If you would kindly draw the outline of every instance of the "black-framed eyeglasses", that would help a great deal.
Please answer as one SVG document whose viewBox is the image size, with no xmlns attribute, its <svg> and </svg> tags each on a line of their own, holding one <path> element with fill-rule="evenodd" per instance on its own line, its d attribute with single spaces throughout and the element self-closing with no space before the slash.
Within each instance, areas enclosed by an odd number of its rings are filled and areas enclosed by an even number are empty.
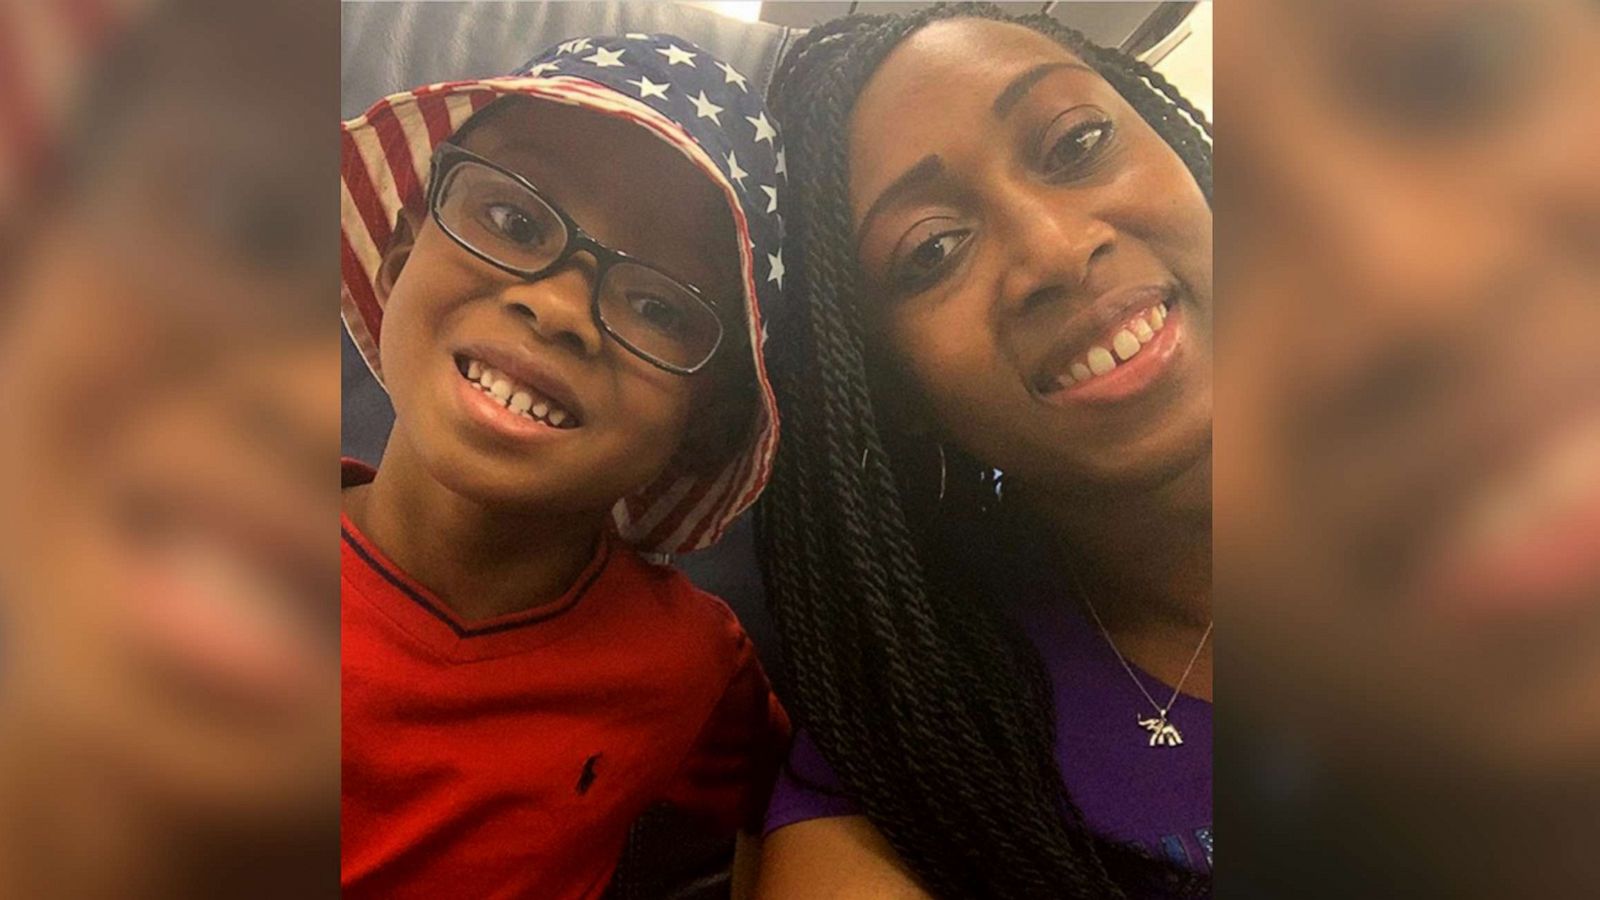
<svg viewBox="0 0 1600 900">
<path fill-rule="evenodd" d="M 668 372 L 688 376 L 706 367 L 723 340 L 723 324 L 699 289 L 637 259 L 595 241 L 570 216 L 523 177 L 458 146 L 442 142 L 434 153 L 427 200 L 431 215 L 444 232 L 472 255 L 506 272 L 533 282 L 554 273 L 579 251 L 589 252 L 597 262 L 590 311 L 598 327 L 635 355 Z"/>
</svg>

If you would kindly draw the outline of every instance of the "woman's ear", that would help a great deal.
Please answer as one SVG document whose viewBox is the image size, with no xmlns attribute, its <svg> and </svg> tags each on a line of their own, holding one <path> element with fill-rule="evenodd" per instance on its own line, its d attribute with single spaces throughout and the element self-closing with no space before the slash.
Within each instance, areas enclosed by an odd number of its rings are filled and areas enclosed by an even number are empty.
<svg viewBox="0 0 1600 900">
<path fill-rule="evenodd" d="M 408 209 L 402 209 L 397 216 L 393 233 L 384 251 L 374 285 L 379 304 L 386 305 L 391 292 L 411 254 L 422 226 L 422 216 Z"/>
</svg>

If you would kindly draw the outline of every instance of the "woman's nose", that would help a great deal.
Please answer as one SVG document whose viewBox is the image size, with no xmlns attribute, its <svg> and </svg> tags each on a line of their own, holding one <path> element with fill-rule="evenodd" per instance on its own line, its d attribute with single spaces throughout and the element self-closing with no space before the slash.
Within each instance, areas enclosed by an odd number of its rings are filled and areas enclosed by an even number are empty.
<svg viewBox="0 0 1600 900">
<path fill-rule="evenodd" d="M 594 316 L 592 302 L 597 276 L 594 265 L 581 258 L 573 258 L 557 270 L 536 281 L 519 281 L 502 291 L 502 302 L 506 309 L 524 321 L 543 339 L 584 357 L 600 354 L 604 340 Z"/>
<path fill-rule="evenodd" d="M 1023 311 L 1051 299 L 1069 297 L 1086 289 L 1096 268 L 1113 253 L 1118 232 L 1091 207 L 1035 185 L 1023 185 L 1012 191 L 1006 202 L 998 234 L 1010 259 L 1001 293 L 1010 309 Z"/>
</svg>

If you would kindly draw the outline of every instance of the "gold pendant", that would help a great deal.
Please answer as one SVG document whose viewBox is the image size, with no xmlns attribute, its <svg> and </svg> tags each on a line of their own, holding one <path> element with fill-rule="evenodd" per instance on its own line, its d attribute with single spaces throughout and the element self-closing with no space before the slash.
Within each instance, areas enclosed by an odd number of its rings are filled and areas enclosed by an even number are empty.
<svg viewBox="0 0 1600 900">
<path fill-rule="evenodd" d="M 1149 746 L 1154 747 L 1160 746 L 1173 747 L 1183 744 L 1181 734 L 1175 726 L 1168 722 L 1165 715 L 1154 717 L 1146 718 L 1139 714 L 1135 714 L 1140 726 L 1150 732 Z"/>
</svg>

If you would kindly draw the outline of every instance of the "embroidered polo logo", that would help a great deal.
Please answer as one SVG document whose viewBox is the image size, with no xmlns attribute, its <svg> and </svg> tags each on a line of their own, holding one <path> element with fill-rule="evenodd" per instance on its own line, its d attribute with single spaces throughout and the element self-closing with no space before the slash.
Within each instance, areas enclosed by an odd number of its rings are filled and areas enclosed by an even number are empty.
<svg viewBox="0 0 1600 900">
<path fill-rule="evenodd" d="M 586 794 L 596 779 L 596 765 L 603 755 L 602 753 L 597 753 L 587 758 L 583 765 L 581 773 L 577 781 L 575 790 L 578 795 Z"/>
</svg>

